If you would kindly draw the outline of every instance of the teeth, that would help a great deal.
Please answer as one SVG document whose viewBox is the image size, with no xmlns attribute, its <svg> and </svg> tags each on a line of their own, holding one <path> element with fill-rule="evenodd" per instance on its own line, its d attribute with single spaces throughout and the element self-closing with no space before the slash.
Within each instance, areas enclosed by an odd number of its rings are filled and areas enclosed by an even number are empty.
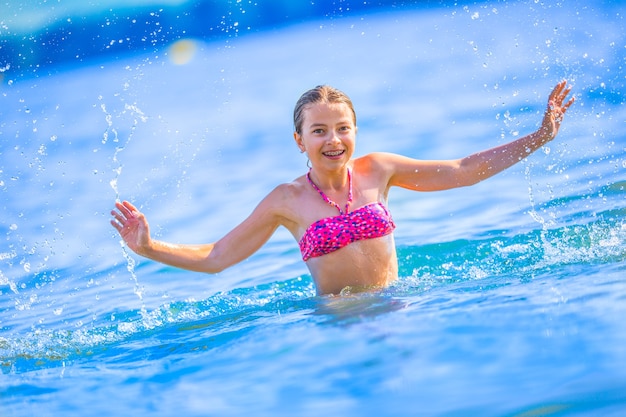
<svg viewBox="0 0 626 417">
<path fill-rule="evenodd" d="M 343 150 L 339 150 L 341 151 L 337 151 L 325 152 L 325 155 L 330 156 L 337 156 L 342 154 L 343 152 Z"/>
</svg>

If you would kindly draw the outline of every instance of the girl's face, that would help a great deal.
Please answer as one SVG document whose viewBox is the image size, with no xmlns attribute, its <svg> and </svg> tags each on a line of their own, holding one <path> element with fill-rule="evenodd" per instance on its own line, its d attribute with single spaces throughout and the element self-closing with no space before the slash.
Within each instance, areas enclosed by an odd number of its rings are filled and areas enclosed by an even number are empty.
<svg viewBox="0 0 626 417">
<path fill-rule="evenodd" d="M 354 153 L 355 141 L 357 129 L 354 122 L 352 111 L 346 103 L 315 103 L 307 106 L 304 111 L 304 120 L 302 126 L 301 133 L 294 133 L 294 137 L 300 150 L 307 153 L 313 167 L 330 170 L 340 168 L 348 162 Z"/>
</svg>

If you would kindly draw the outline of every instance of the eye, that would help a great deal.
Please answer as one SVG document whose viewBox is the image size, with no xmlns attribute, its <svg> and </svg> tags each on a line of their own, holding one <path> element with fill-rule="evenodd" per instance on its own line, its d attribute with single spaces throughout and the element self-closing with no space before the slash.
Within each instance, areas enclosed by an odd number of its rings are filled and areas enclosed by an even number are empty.
<svg viewBox="0 0 626 417">
<path fill-rule="evenodd" d="M 314 129 L 312 133 L 315 134 L 320 135 L 318 134 L 322 134 L 324 133 L 324 129 L 320 128 L 316 128 L 318 129 Z"/>
</svg>

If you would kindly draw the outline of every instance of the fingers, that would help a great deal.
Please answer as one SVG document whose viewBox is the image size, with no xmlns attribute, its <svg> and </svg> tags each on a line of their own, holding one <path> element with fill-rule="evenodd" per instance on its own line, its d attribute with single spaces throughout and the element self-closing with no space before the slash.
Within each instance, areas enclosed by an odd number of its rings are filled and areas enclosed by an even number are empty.
<svg viewBox="0 0 626 417">
<path fill-rule="evenodd" d="M 124 228 L 129 220 L 131 219 L 140 217 L 140 213 L 137 208 L 127 201 L 117 202 L 116 201 L 115 206 L 117 210 L 112 210 L 110 213 L 113 218 L 110 222 L 113 227 L 121 233 Z"/>
<path fill-rule="evenodd" d="M 135 212 L 139 211 L 138 210 L 134 205 L 127 201 L 123 201 L 123 203 L 122 204 L 130 210 Z"/>
<path fill-rule="evenodd" d="M 119 224 L 123 224 L 126 219 L 126 218 L 119 214 L 117 211 L 113 210 L 112 209 L 111 214 L 114 218 L 114 220 L 118 222 Z"/>
<path fill-rule="evenodd" d="M 557 84 L 551 93 L 549 97 L 548 104 L 548 112 L 554 117 L 557 122 L 561 122 L 563 116 L 567 110 L 575 101 L 575 97 L 571 97 L 564 105 L 563 103 L 567 98 L 571 91 L 571 87 L 567 87 L 567 81 L 563 80 Z"/>
<path fill-rule="evenodd" d="M 126 218 L 118 212 L 114 210 L 113 210 L 109 213 L 115 218 L 110 221 L 110 222 L 113 227 L 120 233 L 121 233 L 124 227 L 126 220 Z"/>
<path fill-rule="evenodd" d="M 574 99 L 570 99 L 567 104 L 563 106 L 563 103 L 571 91 L 571 87 L 567 87 L 567 81 L 563 80 L 557 84 L 551 93 L 549 97 L 549 101 L 555 105 L 559 106 L 568 107 L 573 103 Z"/>
<path fill-rule="evenodd" d="M 569 94 L 571 90 L 571 88 L 566 88 L 558 98 L 559 105 L 563 106 L 563 103 Z M 571 102 L 571 99 L 570 100 Z"/>
<path fill-rule="evenodd" d="M 117 231 L 121 233 L 121 232 L 123 228 L 121 224 L 114 220 L 111 220 L 110 223 Z"/>
<path fill-rule="evenodd" d="M 564 111 L 566 111 L 575 101 L 575 97 L 572 97 L 563 107 Z"/>
<path fill-rule="evenodd" d="M 124 202 L 116 202 L 115 205 L 116 207 L 123 216 L 127 218 L 131 217 L 135 217 L 135 213 L 139 212 L 138 211 L 131 203 L 127 201 L 122 201 Z"/>
<path fill-rule="evenodd" d="M 556 100 L 559 95 L 560 95 L 564 88 L 566 83 L 565 81 L 561 81 L 555 86 L 549 96 L 549 100 Z"/>
</svg>

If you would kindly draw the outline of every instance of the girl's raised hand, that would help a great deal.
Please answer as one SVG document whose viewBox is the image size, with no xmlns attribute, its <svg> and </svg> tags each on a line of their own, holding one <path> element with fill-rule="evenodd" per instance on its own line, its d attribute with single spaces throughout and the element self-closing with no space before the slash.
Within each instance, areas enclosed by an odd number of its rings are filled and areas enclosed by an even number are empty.
<svg viewBox="0 0 626 417">
<path fill-rule="evenodd" d="M 557 84 L 551 93 L 548 100 L 548 104 L 542 123 L 541 130 L 552 140 L 557 134 L 566 111 L 575 101 L 574 97 L 571 98 L 566 102 L 567 97 L 571 90 L 571 88 L 567 87 L 567 81 L 562 81 Z"/>
<path fill-rule="evenodd" d="M 148 222 L 143 214 L 127 200 L 123 202 L 116 202 L 116 206 L 117 210 L 112 210 L 111 214 L 114 218 L 111 222 L 112 226 L 117 230 L 124 241 L 130 249 L 139 254 L 141 254 L 143 248 L 147 248 L 150 243 L 150 235 Z"/>
</svg>

